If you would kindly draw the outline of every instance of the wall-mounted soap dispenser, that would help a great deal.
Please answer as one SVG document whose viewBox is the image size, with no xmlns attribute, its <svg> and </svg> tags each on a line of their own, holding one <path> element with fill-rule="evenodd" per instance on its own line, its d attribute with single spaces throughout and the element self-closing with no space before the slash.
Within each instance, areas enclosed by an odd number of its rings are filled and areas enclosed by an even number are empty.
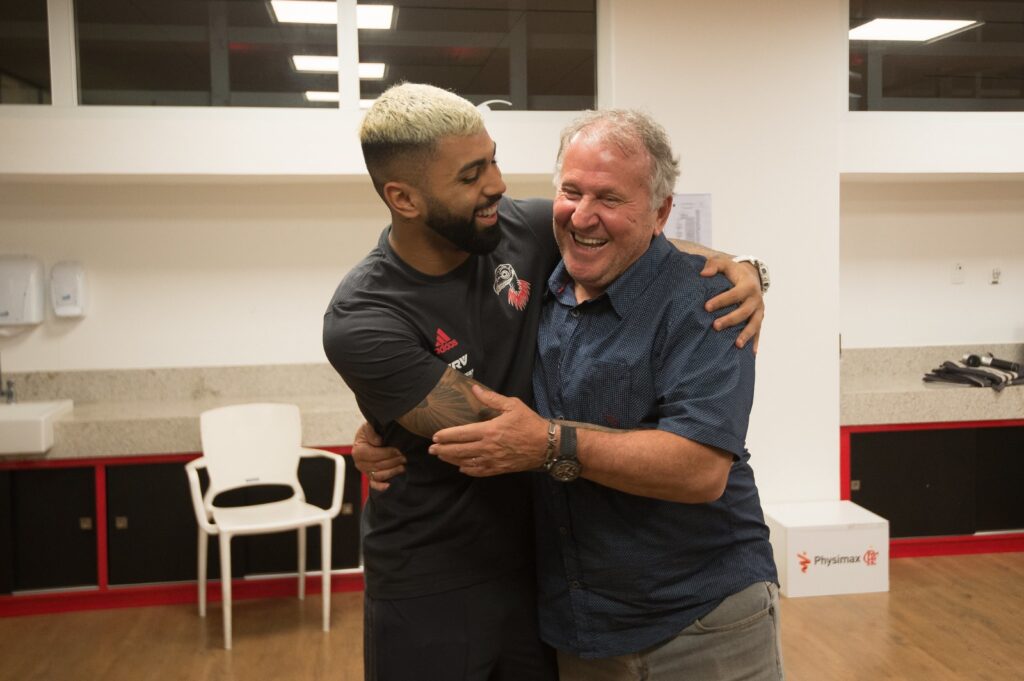
<svg viewBox="0 0 1024 681">
<path fill-rule="evenodd" d="M 83 317 L 85 313 L 86 299 L 86 286 L 84 270 L 80 262 L 65 261 L 54 264 L 51 269 L 50 286 L 51 302 L 55 316 L 69 318 Z"/>
<path fill-rule="evenodd" d="M 44 317 L 44 291 L 43 266 L 40 261 L 29 256 L 17 255 L 0 255 L 0 336 L 11 336 L 41 323 Z"/>
</svg>

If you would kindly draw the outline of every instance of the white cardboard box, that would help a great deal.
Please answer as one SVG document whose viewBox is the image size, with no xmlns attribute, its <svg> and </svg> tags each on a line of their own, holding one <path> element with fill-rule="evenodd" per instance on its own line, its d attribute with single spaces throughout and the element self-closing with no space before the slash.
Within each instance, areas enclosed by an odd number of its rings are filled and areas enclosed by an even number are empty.
<svg viewBox="0 0 1024 681">
<path fill-rule="evenodd" d="M 771 542 L 779 575 L 782 595 L 790 597 L 875 592 L 884 592 L 889 590 L 889 528 L 887 520 L 849 501 L 764 504 L 765 518 L 771 533 Z"/>
</svg>

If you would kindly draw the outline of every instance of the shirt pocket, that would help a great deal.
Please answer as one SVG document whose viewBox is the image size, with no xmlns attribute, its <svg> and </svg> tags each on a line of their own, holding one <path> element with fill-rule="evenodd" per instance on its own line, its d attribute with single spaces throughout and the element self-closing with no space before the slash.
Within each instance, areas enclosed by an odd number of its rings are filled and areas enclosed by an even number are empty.
<svg viewBox="0 0 1024 681">
<path fill-rule="evenodd" d="M 576 403 L 579 420 L 594 424 L 617 429 L 624 429 L 636 427 L 635 417 L 630 414 L 631 375 L 630 368 L 626 363 L 603 360 L 584 360 L 581 365 L 583 374 L 580 380 Z"/>
</svg>

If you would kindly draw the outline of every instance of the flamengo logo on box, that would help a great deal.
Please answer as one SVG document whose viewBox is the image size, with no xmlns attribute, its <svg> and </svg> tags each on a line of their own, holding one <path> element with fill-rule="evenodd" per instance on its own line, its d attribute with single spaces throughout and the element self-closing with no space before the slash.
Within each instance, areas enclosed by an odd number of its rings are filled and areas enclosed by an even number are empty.
<svg viewBox="0 0 1024 681">
<path fill-rule="evenodd" d="M 862 555 L 838 555 L 828 556 L 816 555 L 812 558 L 805 552 L 798 553 L 797 557 L 800 567 L 801 573 L 807 573 L 810 566 L 827 568 L 842 565 L 857 564 L 861 563 L 867 566 L 877 566 L 878 552 L 872 548 L 868 548 Z"/>
</svg>

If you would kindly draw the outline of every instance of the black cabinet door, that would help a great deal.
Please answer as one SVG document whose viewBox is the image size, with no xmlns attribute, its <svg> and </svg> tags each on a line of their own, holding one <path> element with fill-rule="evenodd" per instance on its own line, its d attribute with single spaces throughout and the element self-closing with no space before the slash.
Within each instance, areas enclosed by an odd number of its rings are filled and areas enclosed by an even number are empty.
<svg viewBox="0 0 1024 681">
<path fill-rule="evenodd" d="M 981 428 L 977 429 L 977 469 L 976 488 L 977 510 L 977 531 L 1024 530 L 1024 449 L 1024 427 Z"/>
<path fill-rule="evenodd" d="M 14 580 L 13 561 L 14 547 L 13 538 L 11 486 L 11 475 L 9 471 L 0 471 L 0 594 L 10 594 L 13 589 Z"/>
<path fill-rule="evenodd" d="M 13 512 L 14 568 L 14 590 L 26 590 L 93 585 L 98 584 L 95 521 L 95 476 L 93 468 L 58 468 L 11 471 L 11 504 Z"/>
<path fill-rule="evenodd" d="M 975 511 L 975 456 L 976 434 L 973 428 L 865 433 L 851 434 L 851 500 L 889 520 L 891 537 L 900 537 L 973 534 L 976 528 Z"/>
<path fill-rule="evenodd" d="M 343 457 L 346 465 L 346 476 L 342 511 L 332 522 L 332 569 L 359 567 L 359 512 L 361 508 L 361 492 L 360 475 L 349 457 Z M 247 574 L 294 573 L 297 569 L 297 531 L 289 531 L 277 534 L 248 536 L 236 541 L 244 542 Z M 334 476 L 334 464 L 330 460 L 312 457 L 302 459 L 299 469 L 299 481 L 303 488 L 307 502 L 325 508 L 330 507 Z M 320 570 L 320 530 L 316 526 L 307 529 L 306 565 L 308 570 Z M 247 488 L 248 503 L 264 503 L 282 498 L 281 491 L 271 488 Z"/>
<path fill-rule="evenodd" d="M 109 584 L 119 585 L 196 580 L 197 576 L 197 546 L 198 530 L 183 463 L 150 464 L 113 465 L 106 467 Z M 221 573 L 217 537 L 209 539 L 207 570 L 208 579 L 218 579 Z M 244 573 L 239 547 L 233 546 L 232 569 L 237 577 Z"/>
</svg>

